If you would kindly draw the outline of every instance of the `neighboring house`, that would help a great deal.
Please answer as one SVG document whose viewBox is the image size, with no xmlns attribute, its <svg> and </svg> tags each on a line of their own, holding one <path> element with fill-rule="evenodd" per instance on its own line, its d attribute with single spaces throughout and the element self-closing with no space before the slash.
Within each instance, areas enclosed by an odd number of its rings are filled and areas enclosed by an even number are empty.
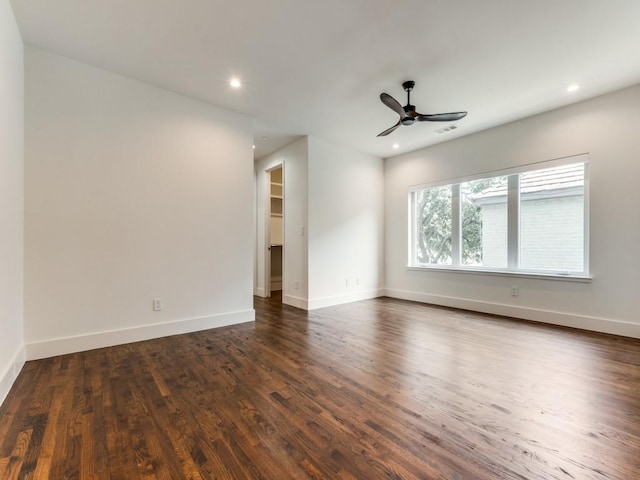
<svg viewBox="0 0 640 480">
<path fill-rule="evenodd" d="M 520 214 L 521 222 L 519 231 L 521 248 L 519 254 L 520 269 L 547 270 L 549 265 L 554 265 L 558 271 L 582 271 L 584 258 L 583 232 L 584 212 L 584 164 L 575 164 L 528 172 L 520 174 Z M 483 265 L 493 267 L 506 267 L 507 237 L 507 182 L 501 182 L 473 196 L 474 204 L 481 208 L 482 227 Z"/>
</svg>

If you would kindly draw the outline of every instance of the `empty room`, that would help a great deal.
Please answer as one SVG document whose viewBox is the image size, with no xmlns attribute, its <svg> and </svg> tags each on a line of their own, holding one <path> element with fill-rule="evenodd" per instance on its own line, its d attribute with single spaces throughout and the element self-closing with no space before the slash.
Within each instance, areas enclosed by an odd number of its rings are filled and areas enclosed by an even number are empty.
<svg viewBox="0 0 640 480">
<path fill-rule="evenodd" d="M 88 1 L 0 0 L 0 459 L 0 479 L 222 479 L 635 480 L 640 478 L 640 187 L 640 3 L 636 0 L 483 0 L 387 0 Z"/>
</svg>

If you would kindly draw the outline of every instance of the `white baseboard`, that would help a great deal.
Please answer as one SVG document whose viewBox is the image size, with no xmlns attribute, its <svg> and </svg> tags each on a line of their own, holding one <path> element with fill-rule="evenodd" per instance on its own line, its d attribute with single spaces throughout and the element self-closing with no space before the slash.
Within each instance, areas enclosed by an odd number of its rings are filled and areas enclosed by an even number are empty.
<svg viewBox="0 0 640 480">
<path fill-rule="evenodd" d="M 282 298 L 282 303 L 288 305 L 301 309 L 308 310 L 308 300 L 300 297 L 297 297 L 283 293 Z"/>
<path fill-rule="evenodd" d="M 265 291 L 263 287 L 258 287 L 254 289 L 254 296 L 256 296 L 265 298 Z"/>
<path fill-rule="evenodd" d="M 25 345 L 21 345 L 7 366 L 5 366 L 4 370 L 0 375 L 0 405 L 3 403 L 17 377 L 25 363 L 26 359 Z"/>
<path fill-rule="evenodd" d="M 389 297 L 414 301 L 431 304 L 511 317 L 573 328 L 636 338 L 640 338 L 640 324 L 604 318 L 579 315 L 561 312 L 502 304 L 472 300 L 461 298 L 427 294 L 418 292 L 395 289 L 386 289 L 385 294 Z"/>
<path fill-rule="evenodd" d="M 31 360 L 38 359 L 134 342 L 204 330 L 225 326 L 254 321 L 255 317 L 255 310 L 251 309 L 246 311 L 234 312 L 203 317 L 142 326 L 130 328 L 96 333 L 71 337 L 53 339 L 26 344 L 26 359 Z"/>
<path fill-rule="evenodd" d="M 381 288 L 380 289 L 364 290 L 341 295 L 317 298 L 308 300 L 308 310 L 310 310 L 347 303 L 374 298 L 380 297 L 385 295 L 385 290 Z"/>
<path fill-rule="evenodd" d="M 282 278 L 281 276 L 279 277 L 271 277 L 271 279 L 270 288 L 272 292 L 275 290 L 282 290 Z"/>
</svg>

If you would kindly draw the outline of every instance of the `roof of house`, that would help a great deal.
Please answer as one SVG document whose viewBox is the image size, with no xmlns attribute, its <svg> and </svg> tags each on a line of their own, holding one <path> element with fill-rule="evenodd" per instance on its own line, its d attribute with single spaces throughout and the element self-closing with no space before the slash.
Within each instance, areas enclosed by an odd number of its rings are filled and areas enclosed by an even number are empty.
<svg viewBox="0 0 640 480">
<path fill-rule="evenodd" d="M 560 190 L 575 189 L 584 185 L 584 163 L 573 164 L 526 172 L 520 173 L 520 190 L 521 194 L 528 194 L 550 192 L 556 192 Z M 504 182 L 485 189 L 472 197 L 475 200 L 479 200 L 502 196 L 506 196 L 507 192 L 507 184 Z"/>
</svg>

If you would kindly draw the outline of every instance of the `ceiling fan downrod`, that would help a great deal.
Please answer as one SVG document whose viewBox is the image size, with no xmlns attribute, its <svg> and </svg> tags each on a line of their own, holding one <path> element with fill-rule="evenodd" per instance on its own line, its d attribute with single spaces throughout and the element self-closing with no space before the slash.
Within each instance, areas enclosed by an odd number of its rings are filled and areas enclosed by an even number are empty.
<svg viewBox="0 0 640 480">
<path fill-rule="evenodd" d="M 415 106 L 411 105 L 410 100 L 410 94 L 412 90 L 415 85 L 415 81 L 405 81 L 402 85 L 404 90 L 407 92 L 407 104 L 403 108 L 405 112 L 405 116 L 401 119 L 401 123 L 406 126 L 414 125 L 415 119 L 413 114 L 415 114 Z"/>
</svg>

